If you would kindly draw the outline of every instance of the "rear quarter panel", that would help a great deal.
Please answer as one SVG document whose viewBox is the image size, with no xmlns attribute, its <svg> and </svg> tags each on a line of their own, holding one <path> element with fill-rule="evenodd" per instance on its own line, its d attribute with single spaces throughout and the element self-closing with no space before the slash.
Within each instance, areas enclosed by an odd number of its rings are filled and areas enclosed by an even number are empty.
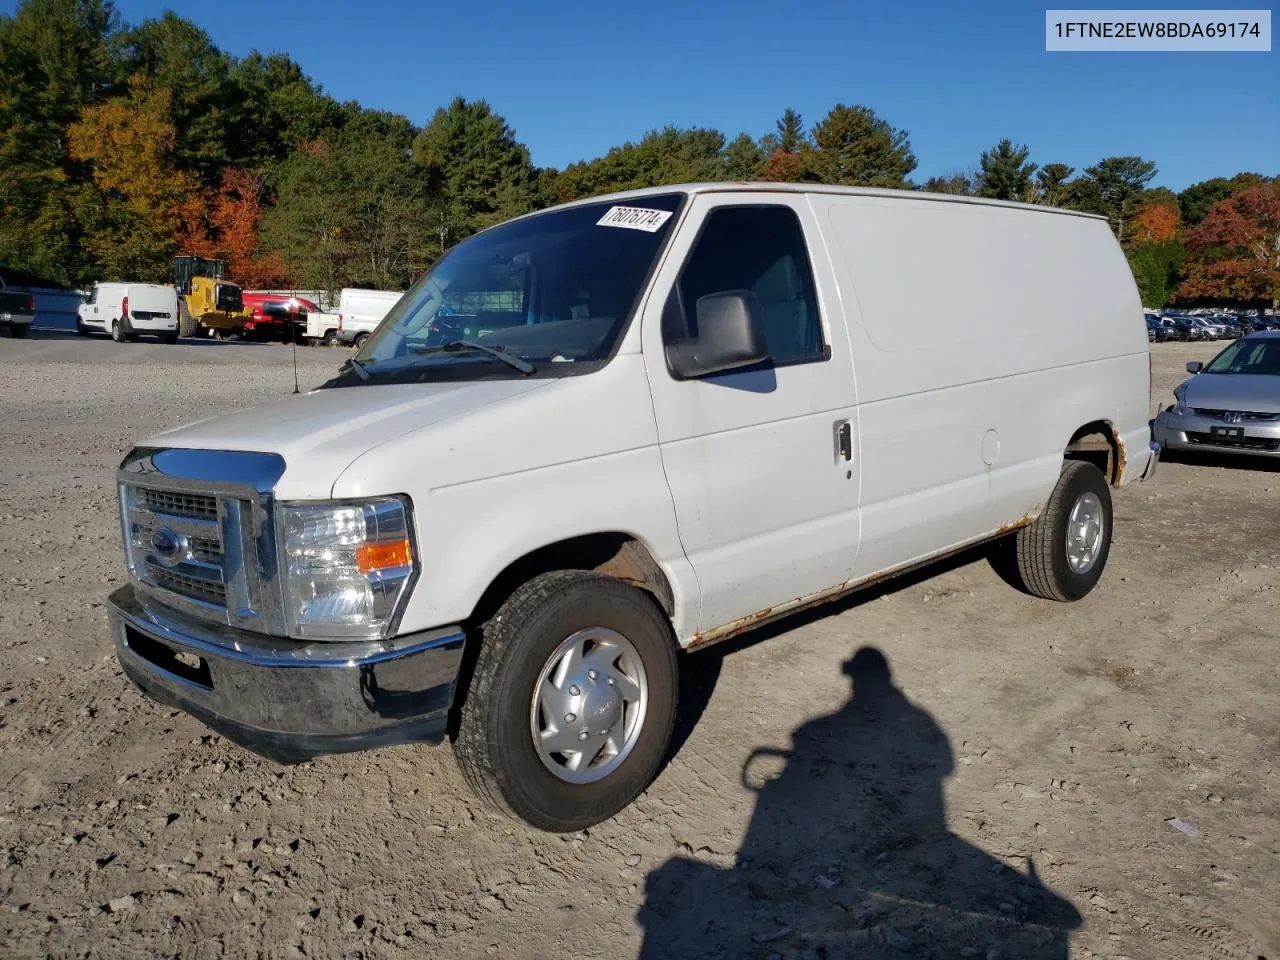
<svg viewBox="0 0 1280 960">
<path fill-rule="evenodd" d="M 1036 517 L 1055 484 L 1069 438 L 1085 423 L 1108 420 L 1128 445 L 1147 454 L 1148 348 L 1140 300 L 1125 258 L 1103 220 L 1037 210 L 935 200 L 814 195 L 839 280 L 856 369 L 862 451 L 863 549 L 858 572 L 871 573 Z"/>
</svg>

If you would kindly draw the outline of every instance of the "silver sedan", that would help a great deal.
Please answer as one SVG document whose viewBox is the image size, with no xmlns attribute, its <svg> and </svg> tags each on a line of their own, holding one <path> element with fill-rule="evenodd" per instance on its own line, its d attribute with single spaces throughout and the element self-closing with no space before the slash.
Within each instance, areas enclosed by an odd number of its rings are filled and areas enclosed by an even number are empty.
<svg viewBox="0 0 1280 960">
<path fill-rule="evenodd" d="M 1187 363 L 1187 371 L 1195 375 L 1174 390 L 1175 403 L 1158 414 L 1154 426 L 1154 439 L 1166 450 L 1196 450 L 1280 457 L 1280 331 L 1255 333 L 1235 341 L 1206 365 L 1194 361 Z"/>
</svg>

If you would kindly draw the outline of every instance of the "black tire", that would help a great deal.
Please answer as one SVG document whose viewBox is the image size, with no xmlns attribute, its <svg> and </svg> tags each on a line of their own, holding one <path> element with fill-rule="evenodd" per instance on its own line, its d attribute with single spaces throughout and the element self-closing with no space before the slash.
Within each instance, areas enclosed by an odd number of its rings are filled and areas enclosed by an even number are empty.
<svg viewBox="0 0 1280 960">
<path fill-rule="evenodd" d="M 77 335 L 84 337 L 88 337 L 91 332 L 84 324 L 81 317 L 77 315 L 75 327 Z"/>
<path fill-rule="evenodd" d="M 112 340 L 118 343 L 124 342 L 126 338 L 125 332 L 121 323 L 119 320 L 112 320 L 110 328 L 110 333 Z"/>
<path fill-rule="evenodd" d="M 30 334 L 31 325 L 26 323 L 17 323 L 11 322 L 9 326 L 10 337 L 14 339 L 26 338 Z"/>
<path fill-rule="evenodd" d="M 186 337 L 191 337 L 197 335 L 198 325 L 190 312 L 185 299 L 180 296 L 178 298 L 178 318 L 179 322 L 178 331 L 179 336 Z"/>
<path fill-rule="evenodd" d="M 1033 523 L 1019 530 L 1012 538 L 1010 571 L 1019 587 L 1034 596 L 1064 602 L 1079 600 L 1093 590 L 1105 568 L 1112 539 L 1113 513 L 1109 486 L 1102 472 L 1089 462 L 1068 459 L 1064 464 L 1058 481 L 1043 512 Z M 1101 540 L 1094 562 L 1083 572 L 1077 572 L 1068 561 L 1067 544 L 1069 520 L 1077 503 L 1090 494 L 1097 498 L 1102 510 L 1102 518 L 1099 524 Z"/>
<path fill-rule="evenodd" d="M 327 330 L 324 334 L 321 341 L 322 344 L 327 347 L 332 347 L 338 343 L 338 336 L 336 330 Z"/>
<path fill-rule="evenodd" d="M 368 340 L 370 335 L 366 332 L 361 332 L 354 337 L 353 344 L 357 350 L 361 349 Z"/>
<path fill-rule="evenodd" d="M 672 734 L 676 711 L 678 676 L 675 642 L 666 618 L 647 594 L 614 578 L 587 572 L 554 572 L 537 577 L 517 589 L 480 631 L 478 659 L 462 711 L 454 752 L 464 776 L 475 791 L 498 810 L 533 827 L 552 832 L 574 832 L 607 819 L 628 805 L 646 789 L 658 772 Z M 545 766 L 534 746 L 529 720 L 534 688 L 545 663 L 563 640 L 580 630 L 603 626 L 624 636 L 637 651 L 648 679 L 648 707 L 635 745 L 616 770 L 596 782 L 581 784 L 566 782 Z"/>
</svg>

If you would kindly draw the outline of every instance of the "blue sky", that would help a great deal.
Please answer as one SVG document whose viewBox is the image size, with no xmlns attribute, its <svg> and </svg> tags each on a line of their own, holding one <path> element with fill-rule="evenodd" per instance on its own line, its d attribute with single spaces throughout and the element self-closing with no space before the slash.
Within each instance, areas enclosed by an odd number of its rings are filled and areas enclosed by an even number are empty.
<svg viewBox="0 0 1280 960">
<path fill-rule="evenodd" d="M 1280 53 L 1047 53 L 1044 49 L 1044 5 L 1008 3 L 900 2 L 780 3 L 775 0 L 696 3 L 662 0 L 626 5 L 505 0 L 454 3 L 318 0 L 116 0 L 123 17 L 132 23 L 158 15 L 167 7 L 201 24 L 220 47 L 239 56 L 253 49 L 288 52 L 334 97 L 404 114 L 420 125 L 455 94 L 486 99 L 514 128 L 539 165 L 562 166 L 669 123 L 762 135 L 788 105 L 812 124 L 836 102 L 868 104 L 895 127 L 906 128 L 919 161 L 915 180 L 975 165 L 980 152 L 1005 135 L 1032 147 L 1032 160 L 1086 166 L 1106 155 L 1137 154 L 1159 163 L 1156 183 L 1179 189 L 1201 179 L 1246 170 L 1280 174 Z"/>
</svg>

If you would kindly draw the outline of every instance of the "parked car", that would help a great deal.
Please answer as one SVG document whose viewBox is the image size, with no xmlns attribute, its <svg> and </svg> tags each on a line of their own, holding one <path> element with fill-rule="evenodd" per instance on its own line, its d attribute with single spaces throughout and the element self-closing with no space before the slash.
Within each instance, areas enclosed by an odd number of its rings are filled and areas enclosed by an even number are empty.
<svg viewBox="0 0 1280 960">
<path fill-rule="evenodd" d="M 1156 313 L 1146 313 L 1145 317 L 1150 335 L 1149 342 L 1166 342 L 1180 338 L 1177 328 L 1168 320 Z"/>
<path fill-rule="evenodd" d="M 1112 536 L 1111 490 L 1151 475 L 1159 458 L 1148 424 L 1150 362 L 1137 286 L 1105 219 L 1053 208 L 871 189 L 769 184 L 709 184 L 641 190 L 554 207 L 490 228 L 459 243 L 428 270 L 334 378 L 315 390 L 166 432 L 132 450 L 117 473 L 129 581 L 110 596 L 111 628 L 122 668 L 144 690 L 268 756 L 292 758 L 451 735 L 465 778 L 494 806 L 543 830 L 575 831 L 613 815 L 646 788 L 665 758 L 675 718 L 680 651 L 702 647 L 978 543 L 992 543 L 1026 592 L 1064 602 L 1085 596 L 1104 572 Z M 947 310 L 914 293 L 925 274 L 947 291 Z M 471 334 L 442 341 L 437 326 Z"/>
<path fill-rule="evenodd" d="M 114 341 L 120 342 L 137 340 L 141 335 L 155 336 L 169 344 L 177 343 L 179 335 L 179 314 L 178 295 L 174 287 L 154 284 L 109 282 L 94 284 L 88 297 L 77 309 L 76 332 L 85 337 L 96 331 L 109 333 Z"/>
<path fill-rule="evenodd" d="M 1173 339 L 1184 341 L 1195 341 L 1209 339 L 1208 332 L 1201 326 L 1192 322 L 1192 318 L 1173 315 L 1169 315 L 1164 318 L 1174 328 L 1176 335 Z"/>
<path fill-rule="evenodd" d="M 1190 339 L 1209 340 L 1216 340 L 1224 338 L 1225 334 L 1224 328 L 1202 317 L 1197 316 L 1188 318 L 1194 330 L 1198 330 L 1199 335 L 1193 335 Z"/>
<path fill-rule="evenodd" d="M 22 338 L 28 336 L 34 319 L 34 299 L 32 294 L 8 290 L 5 281 L 0 277 L 0 328 L 6 328 L 11 338 Z"/>
<path fill-rule="evenodd" d="M 1265 456 L 1280 456 L 1280 332 L 1253 333 L 1229 345 L 1206 365 L 1196 361 L 1187 363 L 1187 371 L 1194 375 L 1174 390 L 1175 403 L 1157 415 L 1154 427 L 1155 438 L 1165 449 L 1222 451 Z"/>
<path fill-rule="evenodd" d="M 339 323 L 336 336 L 339 342 L 362 347 L 382 320 L 402 297 L 404 292 L 348 288 L 340 291 L 339 310 Z"/>
</svg>

